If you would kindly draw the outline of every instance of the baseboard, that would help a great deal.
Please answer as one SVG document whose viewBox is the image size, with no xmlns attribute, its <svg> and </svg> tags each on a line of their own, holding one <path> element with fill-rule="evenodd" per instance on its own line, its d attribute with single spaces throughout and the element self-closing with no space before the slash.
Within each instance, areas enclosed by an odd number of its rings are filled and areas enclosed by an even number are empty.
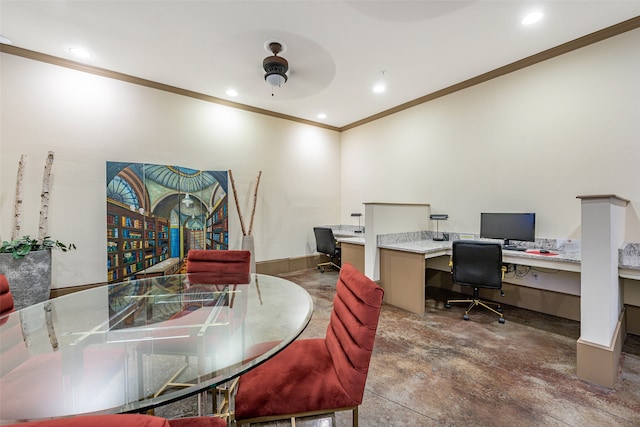
<svg viewBox="0 0 640 427">
<path fill-rule="evenodd" d="M 617 322 L 610 345 L 606 346 L 589 342 L 579 338 L 577 342 L 577 376 L 587 382 L 614 389 L 618 377 L 619 365 L 623 342 L 626 335 L 626 330 L 624 324 L 625 315 L 624 310 Z"/>
<path fill-rule="evenodd" d="M 256 264 L 256 272 L 262 274 L 275 275 L 317 267 L 319 263 L 324 262 L 327 258 L 320 255 L 311 255 L 302 257 L 288 258 L 258 262 Z"/>
<path fill-rule="evenodd" d="M 102 283 L 98 283 L 82 285 L 68 287 L 51 289 L 50 294 L 50 299 L 56 298 L 61 296 L 89 289 L 105 285 L 108 283 L 103 281 Z"/>
</svg>

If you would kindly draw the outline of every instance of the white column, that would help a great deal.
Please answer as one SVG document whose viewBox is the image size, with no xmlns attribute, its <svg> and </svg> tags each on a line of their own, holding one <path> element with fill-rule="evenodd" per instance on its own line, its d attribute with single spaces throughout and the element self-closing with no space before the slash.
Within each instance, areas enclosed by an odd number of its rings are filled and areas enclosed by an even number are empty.
<svg viewBox="0 0 640 427">
<path fill-rule="evenodd" d="M 581 228 L 581 341 L 610 347 L 622 309 L 618 271 L 618 250 L 624 242 L 625 208 L 629 201 L 613 195 L 598 195 L 594 196 L 578 196 L 581 201 L 581 213 L 582 217 Z"/>
</svg>

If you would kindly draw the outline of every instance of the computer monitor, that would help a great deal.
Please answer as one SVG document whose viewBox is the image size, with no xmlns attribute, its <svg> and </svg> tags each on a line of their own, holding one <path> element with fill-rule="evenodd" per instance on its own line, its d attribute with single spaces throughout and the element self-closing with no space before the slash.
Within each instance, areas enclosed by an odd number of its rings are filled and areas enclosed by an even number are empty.
<svg viewBox="0 0 640 427">
<path fill-rule="evenodd" d="M 524 248 L 510 243 L 511 240 L 524 241 L 535 241 L 535 213 L 481 213 L 480 238 L 504 239 L 504 249 L 513 250 L 524 250 Z"/>
</svg>

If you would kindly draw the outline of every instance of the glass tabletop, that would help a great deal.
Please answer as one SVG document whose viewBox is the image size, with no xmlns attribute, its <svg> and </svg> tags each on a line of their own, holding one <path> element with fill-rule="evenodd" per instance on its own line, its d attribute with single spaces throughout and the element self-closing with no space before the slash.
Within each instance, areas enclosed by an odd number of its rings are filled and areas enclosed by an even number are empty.
<svg viewBox="0 0 640 427">
<path fill-rule="evenodd" d="M 99 287 L 67 295 L 17 311 L 0 320 L 0 421 L 5 422 L 61 417 L 89 413 L 139 412 L 187 397 L 221 384 L 243 373 L 277 353 L 299 336 L 310 320 L 313 307 L 311 297 L 303 288 L 285 279 L 259 274 L 239 275 L 185 274 L 141 279 Z"/>
</svg>

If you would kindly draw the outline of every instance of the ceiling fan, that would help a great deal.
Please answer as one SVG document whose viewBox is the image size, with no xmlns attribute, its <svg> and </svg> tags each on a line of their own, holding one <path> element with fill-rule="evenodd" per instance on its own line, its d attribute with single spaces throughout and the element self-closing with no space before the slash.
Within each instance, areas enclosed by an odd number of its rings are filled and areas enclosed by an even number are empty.
<svg viewBox="0 0 640 427">
<path fill-rule="evenodd" d="M 265 72 L 264 79 L 268 83 L 273 87 L 281 87 L 288 79 L 287 72 L 289 67 L 288 62 L 285 58 L 277 55 L 283 51 L 282 43 L 273 41 L 265 43 L 265 48 L 268 48 L 274 55 L 266 57 L 263 61 L 263 68 Z"/>
</svg>

